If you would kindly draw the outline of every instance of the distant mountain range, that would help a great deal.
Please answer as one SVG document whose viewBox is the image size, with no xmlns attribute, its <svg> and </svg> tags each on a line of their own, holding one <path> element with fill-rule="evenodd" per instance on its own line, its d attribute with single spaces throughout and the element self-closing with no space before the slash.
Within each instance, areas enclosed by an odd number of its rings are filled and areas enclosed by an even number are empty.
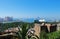
<svg viewBox="0 0 60 39">
<path fill-rule="evenodd" d="M 23 21 L 24 22 L 34 22 L 34 20 L 38 20 L 43 19 L 47 22 L 59 21 L 60 21 L 60 19 L 50 18 L 38 18 L 40 17 L 34 18 L 14 18 L 8 17 L 10 18 L 6 20 L 6 22 L 10 22 L 9 20 L 13 20 L 11 22 L 14 22 L 14 21 L 17 22 Z M 5 22 L 4 19 L 0 18 L 0 22 Z"/>
<path fill-rule="evenodd" d="M 37 20 L 43 19 L 47 22 L 49 22 L 60 21 L 60 19 L 50 18 L 21 18 L 20 20 L 24 21 L 25 22 L 34 22 L 34 20 L 39 19 Z"/>
</svg>

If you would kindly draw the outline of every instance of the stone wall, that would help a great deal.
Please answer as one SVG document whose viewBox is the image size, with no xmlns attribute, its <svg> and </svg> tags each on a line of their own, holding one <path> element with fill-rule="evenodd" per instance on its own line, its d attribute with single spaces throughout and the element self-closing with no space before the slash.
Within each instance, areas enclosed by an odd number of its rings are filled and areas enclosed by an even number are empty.
<svg viewBox="0 0 60 39">
<path fill-rule="evenodd" d="M 34 26 L 35 34 L 36 35 L 39 37 L 40 33 L 40 24 L 35 24 L 37 23 L 33 24 L 36 26 Z"/>
<path fill-rule="evenodd" d="M 58 24 L 57 25 L 57 31 L 60 31 L 60 23 Z"/>
<path fill-rule="evenodd" d="M 57 25 L 54 24 L 50 25 L 52 24 L 47 24 L 41 23 L 43 24 L 35 23 L 34 26 L 35 34 L 39 37 L 41 31 L 44 30 L 46 32 L 52 32 L 56 31 L 60 29 L 60 25 L 59 24 L 57 28 Z"/>
</svg>

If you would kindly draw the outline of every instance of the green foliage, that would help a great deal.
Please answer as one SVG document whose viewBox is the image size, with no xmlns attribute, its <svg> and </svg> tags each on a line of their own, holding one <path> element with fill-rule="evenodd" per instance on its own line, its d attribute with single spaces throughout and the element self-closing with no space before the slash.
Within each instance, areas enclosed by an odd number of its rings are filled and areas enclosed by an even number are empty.
<svg viewBox="0 0 60 39">
<path fill-rule="evenodd" d="M 43 31 L 40 33 L 40 39 L 60 39 L 60 31 L 53 32 L 51 33 L 47 33 Z"/>
<path fill-rule="evenodd" d="M 22 26 L 21 24 L 21 30 L 19 30 L 19 32 L 17 34 L 19 39 L 26 39 L 26 35 L 29 28 L 30 28 L 29 25 L 30 24 L 25 23 L 24 22 Z"/>
<path fill-rule="evenodd" d="M 40 35 L 40 39 L 60 39 L 60 31 L 56 31 L 56 32 L 49 33 L 41 32 Z"/>
<path fill-rule="evenodd" d="M 10 23 L 0 23 L 0 27 L 4 29 L 4 30 L 12 27 L 13 28 L 14 27 L 18 27 L 18 25 L 23 25 L 23 23 L 29 24 L 29 26 L 33 27 L 33 23 L 29 23 L 23 22 L 14 22 Z"/>
<path fill-rule="evenodd" d="M 60 39 L 60 31 L 55 31 L 57 32 L 54 32 L 47 34 L 49 39 Z"/>
<path fill-rule="evenodd" d="M 40 39 L 48 39 L 47 33 L 45 31 L 41 31 L 40 35 Z"/>
<path fill-rule="evenodd" d="M 34 25 L 33 24 L 35 23 L 31 23 L 23 22 L 13 22 L 11 23 L 0 23 L 0 27 L 2 28 L 0 31 L 2 31 L 3 29 L 3 31 L 9 28 L 18 27 L 18 26 L 23 30 L 19 30 L 18 34 L 17 32 L 16 34 L 17 34 L 19 39 L 26 39 L 26 34 L 29 28 L 33 27 Z"/>
</svg>

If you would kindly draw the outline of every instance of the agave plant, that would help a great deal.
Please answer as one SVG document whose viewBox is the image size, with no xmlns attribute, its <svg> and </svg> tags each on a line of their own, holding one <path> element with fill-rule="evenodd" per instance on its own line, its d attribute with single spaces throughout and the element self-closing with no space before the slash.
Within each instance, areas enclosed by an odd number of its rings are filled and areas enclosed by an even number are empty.
<svg viewBox="0 0 60 39">
<path fill-rule="evenodd" d="M 26 34 L 29 28 L 29 24 L 25 23 L 27 24 L 24 23 L 23 25 L 19 26 L 18 25 L 19 32 L 17 34 L 19 39 L 27 39 L 26 36 Z M 20 27 L 20 28 L 19 29 L 19 27 Z"/>
</svg>

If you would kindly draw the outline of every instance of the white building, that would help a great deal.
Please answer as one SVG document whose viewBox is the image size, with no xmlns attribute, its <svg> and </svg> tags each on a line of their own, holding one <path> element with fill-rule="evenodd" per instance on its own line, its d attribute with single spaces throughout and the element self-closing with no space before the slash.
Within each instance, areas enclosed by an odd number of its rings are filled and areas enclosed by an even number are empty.
<svg viewBox="0 0 60 39">
<path fill-rule="evenodd" d="M 45 22 L 45 19 L 40 19 L 39 22 Z"/>
</svg>

